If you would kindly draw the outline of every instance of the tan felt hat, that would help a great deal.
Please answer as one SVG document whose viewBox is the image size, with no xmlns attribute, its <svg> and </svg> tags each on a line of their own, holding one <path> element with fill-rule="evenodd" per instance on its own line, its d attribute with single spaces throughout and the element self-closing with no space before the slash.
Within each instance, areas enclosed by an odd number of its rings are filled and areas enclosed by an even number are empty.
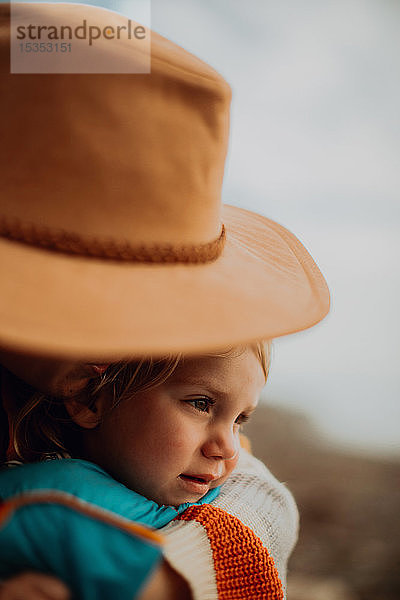
<svg viewBox="0 0 400 600">
<path fill-rule="evenodd" d="M 267 218 L 245 210 L 221 204 L 221 191 L 229 128 L 230 87 L 217 72 L 181 48 L 151 32 L 151 74 L 10 74 L 9 5 L 0 5 L 0 109 L 3 116 L 0 155 L 1 184 L 0 201 L 0 344 L 3 348 L 66 358 L 106 360 L 179 351 L 191 353 L 259 339 L 267 339 L 304 329 L 320 321 L 329 310 L 329 294 L 325 281 L 310 255 L 293 234 Z M 84 18 L 106 23 L 111 12 L 93 7 L 72 4 L 76 23 Z M 138 60 L 130 44 L 103 46 L 102 52 L 120 52 L 122 61 Z M 32 16 L 44 17 L 49 4 L 31 5 Z M 71 15 L 71 5 L 59 4 L 59 24 Z M 112 12 L 114 20 L 127 20 Z"/>
</svg>

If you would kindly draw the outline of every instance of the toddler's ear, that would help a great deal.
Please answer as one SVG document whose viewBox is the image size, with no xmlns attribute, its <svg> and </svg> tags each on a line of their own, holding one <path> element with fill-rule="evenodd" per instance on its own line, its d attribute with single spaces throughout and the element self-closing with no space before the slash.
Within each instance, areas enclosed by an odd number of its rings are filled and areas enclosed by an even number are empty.
<svg viewBox="0 0 400 600">
<path fill-rule="evenodd" d="M 66 400 L 64 404 L 67 411 L 73 422 L 81 427 L 85 429 L 92 429 L 96 427 L 99 423 L 101 419 L 100 412 L 96 406 L 92 406 L 90 407 L 77 400 Z"/>
</svg>

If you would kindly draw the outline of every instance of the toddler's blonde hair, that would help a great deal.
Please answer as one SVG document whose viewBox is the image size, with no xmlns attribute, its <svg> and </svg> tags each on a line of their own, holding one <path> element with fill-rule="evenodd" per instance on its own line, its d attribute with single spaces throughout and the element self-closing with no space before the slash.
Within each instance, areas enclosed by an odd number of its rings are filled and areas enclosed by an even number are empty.
<svg viewBox="0 0 400 600">
<path fill-rule="evenodd" d="M 16 406 L 15 417 L 11 419 L 9 454 L 17 457 L 24 462 L 34 462 L 42 459 L 47 455 L 55 453 L 65 455 L 79 456 L 79 428 L 72 420 L 65 407 L 65 399 L 49 396 L 35 390 L 12 375 Z M 110 411 L 120 403 L 132 397 L 136 393 L 156 387 L 169 379 L 185 356 L 180 354 L 161 358 L 146 358 L 130 362 L 119 362 L 110 365 L 102 376 L 91 380 L 85 390 L 77 399 L 88 406 L 94 406 L 100 394 L 108 394 Z M 219 352 L 203 354 L 202 356 L 219 357 L 238 355 L 249 347 L 253 350 L 261 365 L 266 380 L 268 375 L 270 364 L 271 346 L 270 342 L 256 342 L 245 346 L 232 347 Z"/>
</svg>

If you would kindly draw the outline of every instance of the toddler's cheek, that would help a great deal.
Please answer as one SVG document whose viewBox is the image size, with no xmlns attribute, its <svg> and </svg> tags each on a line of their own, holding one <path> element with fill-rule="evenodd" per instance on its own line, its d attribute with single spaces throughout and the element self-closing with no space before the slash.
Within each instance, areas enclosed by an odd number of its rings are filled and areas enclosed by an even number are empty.
<svg viewBox="0 0 400 600">
<path fill-rule="evenodd" d="M 237 453 L 235 457 L 227 461 L 226 462 L 226 467 L 228 474 L 229 475 L 230 475 L 237 465 L 239 457 L 239 453 Z"/>
<path fill-rule="evenodd" d="M 238 462 L 238 454 L 235 458 L 228 460 L 225 461 L 225 475 L 220 479 L 217 481 L 218 486 L 223 484 L 228 478 L 231 474 L 235 468 Z"/>
</svg>

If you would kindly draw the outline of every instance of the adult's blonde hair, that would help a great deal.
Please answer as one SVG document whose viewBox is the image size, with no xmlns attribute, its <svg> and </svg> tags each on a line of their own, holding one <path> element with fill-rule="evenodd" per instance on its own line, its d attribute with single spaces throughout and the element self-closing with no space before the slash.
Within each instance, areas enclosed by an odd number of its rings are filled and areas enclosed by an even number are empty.
<svg viewBox="0 0 400 600">
<path fill-rule="evenodd" d="M 65 399 L 47 395 L 37 391 L 11 374 L 15 409 L 14 415 L 9 415 L 10 425 L 10 440 L 8 453 L 9 457 L 16 457 L 24 462 L 36 462 L 50 454 L 79 456 L 79 427 L 72 420 L 65 407 Z M 88 406 L 94 406 L 100 394 L 108 394 L 110 411 L 121 402 L 132 398 L 135 394 L 161 385 L 169 379 L 185 356 L 181 354 L 159 358 L 146 358 L 130 362 L 119 362 L 110 365 L 103 375 L 90 381 L 87 387 L 76 399 Z M 201 356 L 217 356 L 221 357 L 239 355 L 249 347 L 253 350 L 261 365 L 266 380 L 267 379 L 270 363 L 271 346 L 269 342 L 257 342 L 244 346 L 227 348 L 219 352 L 211 353 Z"/>
</svg>

